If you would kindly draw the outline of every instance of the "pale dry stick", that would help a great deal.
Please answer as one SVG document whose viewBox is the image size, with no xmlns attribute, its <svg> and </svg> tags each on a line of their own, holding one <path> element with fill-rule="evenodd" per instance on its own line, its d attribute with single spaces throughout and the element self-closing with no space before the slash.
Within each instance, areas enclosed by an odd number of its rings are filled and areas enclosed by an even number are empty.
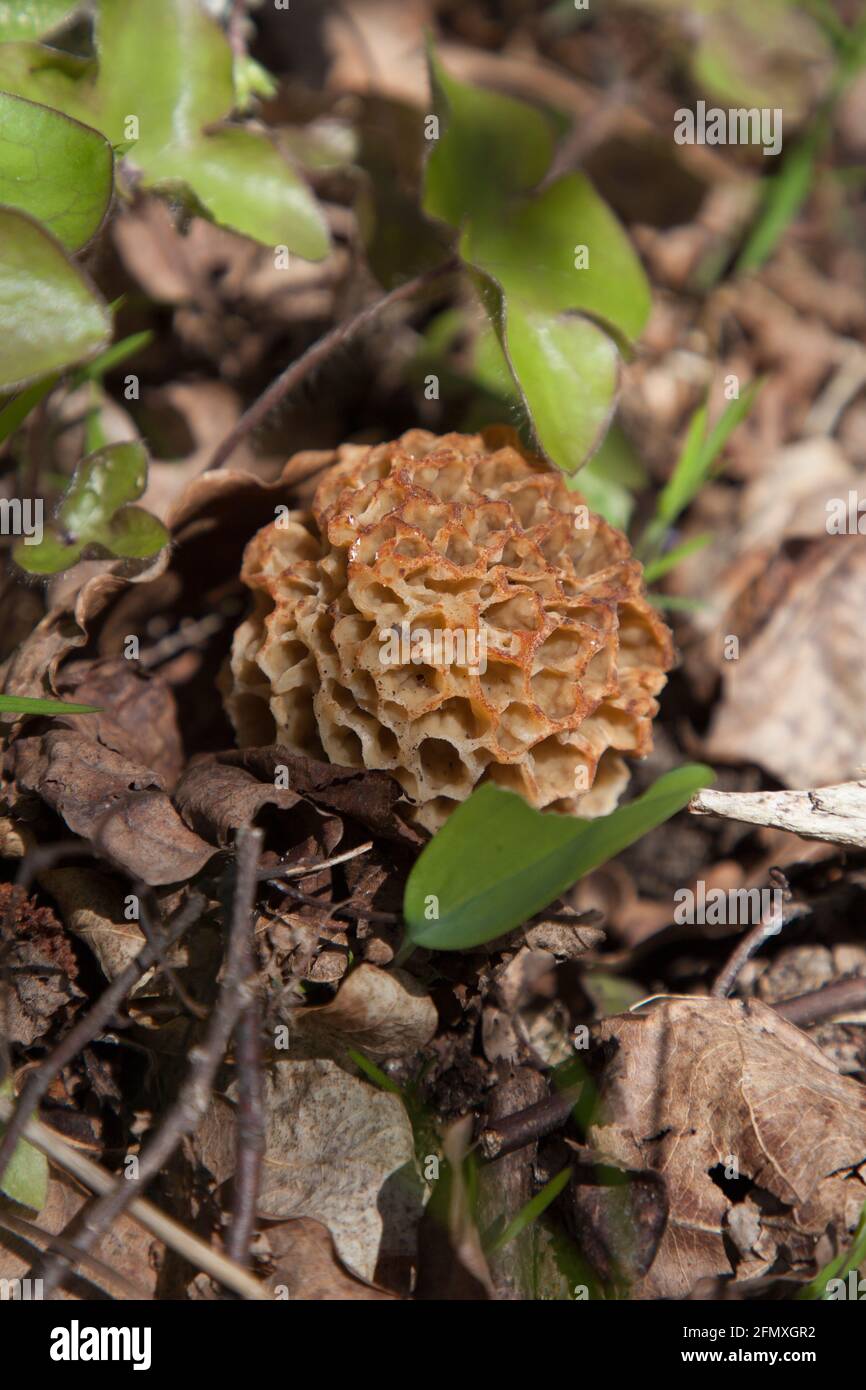
<svg viewBox="0 0 866 1390">
<path fill-rule="evenodd" d="M 1 1178 L 28 1121 L 46 1095 L 53 1081 L 67 1064 L 104 1029 L 121 1006 L 127 995 L 143 975 L 158 962 L 161 953 L 172 947 L 203 912 L 206 902 L 202 894 L 192 894 L 170 923 L 163 942 L 149 941 L 135 958 L 114 980 L 99 998 L 91 1010 L 79 1020 L 48 1057 L 30 1075 L 18 1099 L 14 1115 L 0 1143 L 0 1176 Z"/>
<path fill-rule="evenodd" d="M 269 1291 L 250 1274 L 144 1198 L 133 1197 L 127 1208 L 128 1215 L 158 1240 L 176 1251 L 191 1263 L 228 1288 L 248 1299 L 270 1300 Z M 105 1194 L 115 1191 L 116 1181 L 114 1176 L 68 1144 L 40 1121 L 29 1119 L 24 1128 L 23 1138 L 45 1155 L 58 1167 L 71 1174 L 94 1193 Z M 7 1123 L 14 1111 L 14 1101 L 0 1096 L 0 1123 Z"/>
<path fill-rule="evenodd" d="M 38 1226 L 33 1222 L 20 1219 L 10 1212 L 0 1210 L 0 1227 L 28 1242 L 31 1245 L 42 1246 L 49 1250 L 55 1248 L 62 1249 L 69 1246 L 60 1236 L 55 1236 Z M 85 1270 L 91 1273 L 85 1276 L 92 1280 L 97 1277 L 104 1284 L 113 1285 L 120 1288 L 128 1299 L 137 1300 L 149 1300 L 151 1295 L 106 1263 L 91 1255 L 81 1257 L 81 1262 Z"/>
<path fill-rule="evenodd" d="M 263 840 L 262 830 L 242 826 L 237 835 L 235 883 L 226 954 L 226 968 L 219 995 L 211 1015 L 203 1045 L 190 1050 L 189 1069 L 177 1097 L 160 1126 L 140 1155 L 136 1179 L 121 1178 L 82 1215 L 80 1226 L 70 1241 L 75 1250 L 87 1252 L 129 1205 L 136 1186 L 145 1187 L 159 1175 L 184 1138 L 196 1130 L 206 1110 L 218 1069 L 223 1061 L 239 1017 L 254 998 L 254 987 L 244 971 L 248 958 L 247 944 L 257 880 L 256 871 Z M 43 1295 L 48 1298 L 62 1281 L 69 1266 L 66 1256 L 53 1256 L 49 1262 L 41 1261 L 34 1276 L 43 1278 Z"/>
<path fill-rule="evenodd" d="M 235 1054 L 238 1077 L 237 1091 L 238 1101 L 236 1139 L 236 1158 L 231 1223 L 226 1243 L 227 1255 L 245 1267 L 250 1262 L 250 1246 L 254 1231 L 266 1142 L 264 1082 L 262 1064 L 262 1009 L 258 991 L 253 989 L 249 1002 L 240 1014 L 235 1035 Z M 251 912 L 247 912 L 246 925 L 238 930 L 242 933 L 240 972 L 242 977 L 251 979 L 255 973 L 254 932 Z M 258 855 L 248 869 L 253 881 L 252 898 L 257 880 Z"/>
<path fill-rule="evenodd" d="M 217 448 L 205 471 L 212 471 L 222 466 L 231 455 L 242 439 L 259 427 L 290 391 L 326 361 L 333 352 L 344 345 L 389 307 L 412 297 L 459 268 L 459 259 L 454 257 L 398 286 L 322 337 L 280 374 L 244 414 Z"/>
<path fill-rule="evenodd" d="M 329 858 L 306 864 L 260 869 L 257 876 L 261 880 L 283 879 L 291 877 L 305 877 L 318 872 L 341 864 L 368 852 L 373 846 L 373 840 L 362 845 L 342 852 Z"/>
</svg>

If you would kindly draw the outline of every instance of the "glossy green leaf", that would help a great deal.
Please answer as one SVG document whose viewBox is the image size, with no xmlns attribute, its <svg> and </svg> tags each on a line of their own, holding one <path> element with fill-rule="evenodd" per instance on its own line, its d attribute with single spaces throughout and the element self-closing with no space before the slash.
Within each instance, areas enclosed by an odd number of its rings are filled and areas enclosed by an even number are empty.
<svg viewBox="0 0 866 1390">
<path fill-rule="evenodd" d="M 431 79 L 440 134 L 432 147 L 426 168 L 424 202 L 425 211 L 457 228 L 470 219 L 495 220 L 508 196 L 531 190 L 548 171 L 554 152 L 554 128 L 551 119 L 534 106 L 499 93 L 460 82 L 446 72 L 431 46 L 428 50 Z"/>
<path fill-rule="evenodd" d="M 321 259 L 330 248 L 326 223 L 309 188 L 264 135 L 245 127 L 213 130 L 231 115 L 236 102 L 231 48 L 223 31 L 196 0 L 147 0 L 147 4 L 118 0 L 99 0 L 96 29 L 98 65 L 73 63 L 28 43 L 0 46 L 0 88 L 56 108 L 99 129 L 113 146 L 128 149 L 127 162 L 137 170 L 143 187 L 185 186 L 210 216 L 244 234 L 271 245 L 283 245 L 309 259 Z"/>
<path fill-rule="evenodd" d="M 619 382 L 618 352 L 642 330 L 650 308 L 650 291 L 641 265 L 618 221 L 582 174 L 566 174 L 538 192 L 539 183 L 551 166 L 554 144 L 553 123 L 533 106 L 454 81 L 430 51 L 430 68 L 437 115 L 444 127 L 426 165 L 424 210 L 461 230 L 460 251 L 465 262 L 477 271 L 481 295 L 541 449 L 566 472 L 576 472 L 596 449 L 611 418 Z"/>
<path fill-rule="evenodd" d="M 523 923 L 584 876 L 682 809 L 697 791 L 714 781 L 711 768 L 692 764 L 662 776 L 642 797 L 604 817 L 589 821 L 535 810 L 519 795 L 486 782 L 455 811 L 418 858 L 407 883 L 403 907 L 409 941 L 427 949 L 459 949 L 483 944 Z"/>
<path fill-rule="evenodd" d="M 99 707 L 62 701 L 53 699 L 6 695 L 0 694 L 0 713 L 11 713 L 24 715 L 53 714 L 72 714 L 97 712 Z"/>
<path fill-rule="evenodd" d="M 306 184 L 291 168 L 265 135 L 238 127 L 228 127 L 199 137 L 187 147 L 169 149 L 152 160 L 147 171 L 150 182 L 185 181 L 214 220 L 260 241 L 275 245 L 287 245 L 291 251 L 309 260 L 320 260 L 328 251 L 328 240 L 322 218 Z"/>
<path fill-rule="evenodd" d="M 30 573 L 49 574 L 67 568 L 88 553 L 105 554 L 125 559 L 144 559 L 156 554 L 169 540 L 168 532 L 159 520 L 141 508 L 133 505 L 144 491 L 147 479 L 147 455 L 142 445 L 133 441 L 106 446 L 82 461 L 78 466 L 58 512 L 58 528 L 48 527 L 41 543 L 31 546 L 19 543 L 13 551 L 16 562 Z"/>
<path fill-rule="evenodd" d="M 539 442 L 547 455 L 570 472 L 576 471 L 597 446 L 609 424 L 614 407 L 619 375 L 619 355 L 612 338 L 590 320 L 578 315 L 555 315 L 532 309 L 513 299 L 508 308 L 505 329 L 508 353 L 519 387 L 532 417 Z"/>
<path fill-rule="evenodd" d="M 145 185 L 183 180 L 214 219 L 262 242 L 284 245 L 309 259 L 320 259 L 328 252 L 329 240 L 324 220 L 309 189 L 264 136 L 241 127 L 204 134 L 230 114 L 235 104 L 232 52 L 224 33 L 194 0 L 148 0 L 147 5 L 130 5 L 127 0 L 100 0 L 98 30 L 100 69 L 98 100 L 103 130 L 112 142 L 126 140 L 134 128 L 136 143 L 128 158 L 142 170 Z M 134 117 L 138 127 L 131 127 L 128 117 Z"/>
<path fill-rule="evenodd" d="M 466 260 L 492 275 L 503 288 L 509 303 L 513 297 L 536 310 L 553 314 L 580 311 L 610 325 L 623 341 L 630 341 L 642 331 L 648 317 L 651 300 L 649 286 L 639 260 L 619 222 L 584 175 L 574 173 L 562 177 L 536 197 L 521 202 L 489 222 L 473 222 L 462 239 L 461 250 Z"/>
<path fill-rule="evenodd" d="M 111 200 L 113 180 L 113 157 L 111 147 L 100 133 L 52 109 L 0 91 L 0 203 L 24 211 L 47 228 L 69 251 L 77 250 L 93 237 L 102 223 Z"/>
<path fill-rule="evenodd" d="M 25 1140 L 21 1140 L 15 1148 L 9 1163 L 0 1179 L 0 1190 L 5 1196 L 34 1212 L 39 1212 L 46 1203 L 48 1190 L 48 1164 L 46 1156 Z M 0 1097 L 7 1099 L 15 1098 L 11 1082 L 8 1078 L 0 1083 Z M 6 1129 L 0 1121 L 0 1137 Z"/>
<path fill-rule="evenodd" d="M 0 43 L 38 38 L 60 27 L 81 7 L 81 0 L 0 0 Z"/>
<path fill-rule="evenodd" d="M 76 539 L 90 537 L 110 519 L 119 508 L 138 499 L 144 490 L 147 474 L 147 457 L 142 445 L 130 442 L 113 445 L 83 460 L 76 469 L 69 489 L 60 508 L 59 516 L 65 531 Z"/>
<path fill-rule="evenodd" d="M 95 355 L 107 342 L 112 328 L 108 310 L 79 270 L 70 262 L 59 242 L 23 212 L 0 207 L 0 321 L 4 327 L 0 340 L 0 390 L 13 389 Z"/>
</svg>

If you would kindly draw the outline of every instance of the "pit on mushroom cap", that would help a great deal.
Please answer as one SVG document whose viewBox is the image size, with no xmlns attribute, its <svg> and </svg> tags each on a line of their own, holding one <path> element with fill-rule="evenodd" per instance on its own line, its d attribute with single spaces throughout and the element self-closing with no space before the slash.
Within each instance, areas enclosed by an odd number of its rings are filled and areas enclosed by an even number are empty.
<svg viewBox="0 0 866 1390">
<path fill-rule="evenodd" d="M 540 460 L 525 454 L 513 430 L 497 427 L 475 436 L 410 431 L 391 444 L 341 447 L 317 490 L 311 512 L 293 512 L 258 531 L 246 549 L 241 577 L 254 593 L 253 609 L 234 635 L 228 709 L 242 746 L 275 742 L 338 764 L 390 770 L 403 786 L 417 822 L 434 831 L 480 781 L 490 779 L 518 791 L 534 806 L 591 817 L 613 809 L 630 775 L 622 755 L 643 756 L 651 749 L 651 723 L 673 654 L 670 633 L 644 595 L 642 572 L 625 537 L 599 517 Z"/>
</svg>

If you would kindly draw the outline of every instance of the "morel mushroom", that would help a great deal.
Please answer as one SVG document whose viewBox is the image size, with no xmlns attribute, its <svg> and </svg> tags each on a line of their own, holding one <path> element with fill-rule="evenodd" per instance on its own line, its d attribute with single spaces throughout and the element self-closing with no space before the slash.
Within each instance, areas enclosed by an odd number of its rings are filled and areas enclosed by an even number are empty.
<svg viewBox="0 0 866 1390">
<path fill-rule="evenodd" d="M 651 747 L 651 723 L 672 657 L 671 635 L 644 596 L 642 573 L 625 536 L 590 511 L 558 474 L 523 450 L 513 431 L 496 427 L 477 437 L 412 430 L 391 444 L 342 447 L 317 489 L 311 512 L 292 512 L 257 532 L 246 549 L 241 577 L 254 593 L 253 611 L 234 634 L 228 707 L 241 745 L 273 742 L 346 766 L 386 769 L 401 783 L 418 823 L 434 831 L 479 782 L 489 779 L 521 793 L 534 806 L 588 817 L 612 810 L 630 775 L 621 755 L 643 756 Z"/>
</svg>

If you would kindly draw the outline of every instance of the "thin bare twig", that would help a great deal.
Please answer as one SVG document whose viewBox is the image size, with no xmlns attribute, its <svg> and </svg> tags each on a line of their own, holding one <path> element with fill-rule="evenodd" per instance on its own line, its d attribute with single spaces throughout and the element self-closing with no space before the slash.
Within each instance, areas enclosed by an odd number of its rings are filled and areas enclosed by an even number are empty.
<svg viewBox="0 0 866 1390">
<path fill-rule="evenodd" d="M 18 1142 L 25 1132 L 27 1123 L 45 1097 L 53 1081 L 67 1064 L 106 1027 L 138 980 L 157 963 L 162 952 L 174 945 L 200 916 L 205 906 L 203 894 L 192 894 L 168 925 L 164 942 L 151 939 L 107 988 L 90 1011 L 79 1020 L 48 1057 L 30 1075 L 18 1099 L 14 1114 L 0 1143 L 0 1176 L 1 1178 Z"/>
<path fill-rule="evenodd" d="M 785 925 L 811 911 L 807 905 L 800 903 L 789 903 L 782 906 L 780 911 L 775 905 L 762 915 L 761 919 L 739 942 L 716 979 L 710 992 L 712 997 L 725 998 L 729 996 L 741 971 L 750 958 L 772 937 L 779 934 Z M 790 896 L 790 890 L 783 875 L 778 869 L 770 871 L 770 878 L 783 893 Z"/>
<path fill-rule="evenodd" d="M 291 877 L 306 877 L 318 872 L 341 864 L 368 852 L 373 846 L 373 840 L 322 860 L 316 860 L 295 865 L 282 865 L 271 868 L 258 869 L 257 875 L 260 880 L 280 880 Z"/>
<path fill-rule="evenodd" d="M 238 1077 L 238 1115 L 232 1217 L 226 1245 L 228 1255 L 243 1267 L 249 1265 L 251 1240 L 254 1231 L 265 1145 L 265 1117 L 261 1030 L 262 1026 L 261 1005 L 258 991 L 254 990 L 248 1003 L 241 1013 L 236 1030 L 235 1049 Z M 247 910 L 244 922 L 238 924 L 242 957 L 239 969 L 243 978 L 253 978 L 255 967 L 253 944 L 254 934 L 251 913 Z M 252 902 L 257 880 L 258 853 L 256 859 L 245 864 L 244 871 L 252 878 L 252 887 L 242 886 L 239 875 L 236 902 L 244 894 Z"/>
<path fill-rule="evenodd" d="M 249 1299 L 266 1300 L 271 1296 L 265 1287 L 221 1252 L 215 1249 L 143 1198 L 132 1198 L 127 1213 L 152 1235 L 229 1289 Z M 58 1167 L 70 1173 L 94 1193 L 109 1193 L 115 1189 L 116 1179 L 78 1150 L 71 1147 L 52 1130 L 40 1122 L 29 1119 L 23 1137 L 42 1152 Z M 0 1096 L 0 1123 L 8 1122 L 13 1112 L 14 1102 Z"/>
<path fill-rule="evenodd" d="M 85 1211 L 79 1228 L 70 1240 L 76 1251 L 88 1251 L 133 1200 L 136 1189 L 143 1189 L 158 1176 L 184 1138 L 196 1130 L 206 1110 L 217 1071 L 222 1062 L 239 1017 L 252 999 L 252 984 L 245 974 L 250 917 L 255 897 L 257 865 L 263 838 L 262 830 L 244 827 L 238 832 L 234 891 L 224 976 L 202 1045 L 191 1050 L 188 1070 L 178 1096 L 160 1126 L 141 1153 L 135 1176 L 116 1180 L 110 1189 Z M 60 1285 L 69 1267 L 68 1257 L 55 1254 L 34 1272 L 43 1279 L 43 1293 L 46 1298 Z"/>
<path fill-rule="evenodd" d="M 347 343 L 385 310 L 397 303 L 413 297 L 438 280 L 458 269 L 459 262 L 456 256 L 398 286 L 322 337 L 280 374 L 244 414 L 217 448 L 205 471 L 211 471 L 222 466 L 245 437 L 262 425 L 267 417 L 289 393 L 321 365 L 333 352 Z"/>
</svg>

